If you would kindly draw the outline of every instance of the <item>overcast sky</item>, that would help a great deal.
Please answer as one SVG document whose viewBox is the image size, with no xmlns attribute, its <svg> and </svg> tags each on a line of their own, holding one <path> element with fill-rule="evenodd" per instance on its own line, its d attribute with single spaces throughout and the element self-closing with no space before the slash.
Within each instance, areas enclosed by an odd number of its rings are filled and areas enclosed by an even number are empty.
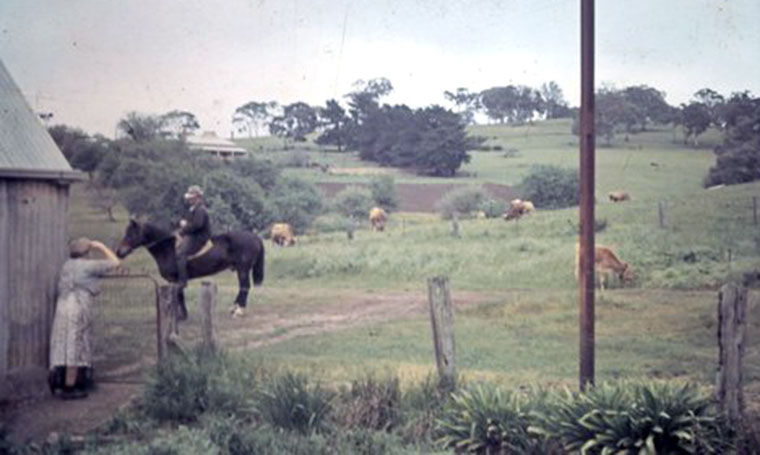
<svg viewBox="0 0 760 455">
<path fill-rule="evenodd" d="M 354 80 L 387 77 L 396 89 L 386 101 L 415 107 L 444 102 L 443 91 L 464 87 L 476 92 L 496 85 L 524 84 L 536 87 L 549 80 L 558 81 L 571 105 L 579 104 L 579 0 L 126 0 L 0 0 L 0 56 L 35 110 L 54 112 L 53 123 L 64 123 L 113 137 L 115 123 L 128 111 L 158 114 L 178 108 L 196 113 L 204 130 L 230 135 L 233 109 L 248 101 L 306 102 L 315 106 L 348 93 Z M 756 0 L 602 0 L 596 2 L 596 81 L 621 87 L 643 83 L 665 91 L 670 104 L 685 102 L 699 88 L 711 87 L 725 94 L 746 89 L 760 95 L 760 2 Z"/>
</svg>

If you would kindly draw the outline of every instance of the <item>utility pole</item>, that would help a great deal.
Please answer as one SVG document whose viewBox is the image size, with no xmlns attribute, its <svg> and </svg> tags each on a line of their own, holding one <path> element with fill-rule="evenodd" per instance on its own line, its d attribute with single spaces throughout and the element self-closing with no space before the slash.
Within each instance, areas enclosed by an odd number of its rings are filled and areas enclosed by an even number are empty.
<svg viewBox="0 0 760 455">
<path fill-rule="evenodd" d="M 581 100 L 580 123 L 580 254 L 579 286 L 580 365 L 580 390 L 584 391 L 589 386 L 593 386 L 595 357 L 594 268 L 595 247 L 594 240 L 594 173 L 595 169 L 594 90 L 594 0 L 581 0 Z"/>
</svg>

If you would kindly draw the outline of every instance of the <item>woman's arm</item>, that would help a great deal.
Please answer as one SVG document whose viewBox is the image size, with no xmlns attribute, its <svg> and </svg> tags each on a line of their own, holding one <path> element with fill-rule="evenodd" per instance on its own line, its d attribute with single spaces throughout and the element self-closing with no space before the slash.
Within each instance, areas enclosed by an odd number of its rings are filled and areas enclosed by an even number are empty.
<svg viewBox="0 0 760 455">
<path fill-rule="evenodd" d="M 114 263 L 112 264 L 117 267 L 120 263 L 120 261 L 114 252 L 109 248 L 101 242 L 97 241 L 91 241 L 91 248 L 97 249 L 103 253 L 107 261 Z"/>
</svg>

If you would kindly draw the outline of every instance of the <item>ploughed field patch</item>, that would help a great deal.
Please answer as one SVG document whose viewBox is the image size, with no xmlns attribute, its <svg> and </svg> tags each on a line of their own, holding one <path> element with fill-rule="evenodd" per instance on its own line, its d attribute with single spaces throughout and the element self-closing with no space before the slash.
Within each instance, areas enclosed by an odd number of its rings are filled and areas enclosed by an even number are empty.
<svg viewBox="0 0 760 455">
<path fill-rule="evenodd" d="M 447 193 L 453 189 L 468 185 L 456 183 L 443 183 L 439 184 L 433 183 L 396 183 L 396 189 L 400 202 L 398 210 L 402 212 L 434 212 L 436 203 Z M 493 198 L 508 201 L 519 197 L 517 189 L 511 186 L 498 184 L 486 183 L 482 185 Z M 323 190 L 328 198 L 332 198 L 339 192 L 349 186 L 368 187 L 370 185 L 359 183 L 321 182 L 316 185 Z"/>
</svg>

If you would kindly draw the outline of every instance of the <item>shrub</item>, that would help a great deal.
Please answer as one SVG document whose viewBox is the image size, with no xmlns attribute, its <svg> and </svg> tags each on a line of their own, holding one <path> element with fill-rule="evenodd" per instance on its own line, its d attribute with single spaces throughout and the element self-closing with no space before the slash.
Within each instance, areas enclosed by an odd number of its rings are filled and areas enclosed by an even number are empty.
<svg viewBox="0 0 760 455">
<path fill-rule="evenodd" d="M 314 220 L 311 227 L 314 231 L 324 233 L 341 232 L 356 228 L 356 220 L 351 219 L 342 215 L 336 214 L 327 214 L 318 217 Z"/>
<path fill-rule="evenodd" d="M 479 206 L 479 210 L 484 212 L 487 218 L 497 218 L 507 211 L 508 205 L 506 201 L 499 199 L 485 198 Z"/>
<path fill-rule="evenodd" d="M 212 227 L 216 231 L 237 229 L 248 230 L 264 230 L 274 221 L 274 213 L 262 188 L 252 180 L 243 178 L 226 169 L 219 169 L 206 175 L 203 180 L 203 186 L 205 190 L 204 198 L 208 204 Z"/>
<path fill-rule="evenodd" d="M 482 187 L 476 186 L 463 186 L 451 190 L 445 194 L 436 204 L 436 209 L 444 219 L 451 219 L 455 213 L 459 215 L 469 216 L 470 214 L 479 210 L 488 198 L 486 191 Z"/>
<path fill-rule="evenodd" d="M 275 221 L 289 223 L 297 233 L 301 233 L 310 226 L 314 219 L 323 210 L 323 196 L 316 186 L 301 179 L 293 177 L 285 177 L 280 180 L 272 191 L 269 202 L 273 208 Z"/>
<path fill-rule="evenodd" d="M 283 152 L 281 157 L 277 160 L 277 164 L 282 167 L 300 168 L 309 167 L 312 161 L 308 153 L 303 152 L 299 151 L 295 151 L 291 152 Z"/>
<path fill-rule="evenodd" d="M 337 411 L 341 422 L 345 427 L 387 431 L 399 425 L 400 421 L 399 409 L 401 394 L 398 377 L 390 377 L 383 379 L 375 379 L 372 375 L 362 379 L 353 381 L 349 389 L 340 396 L 340 404 Z"/>
<path fill-rule="evenodd" d="M 579 194 L 579 179 L 577 171 L 550 165 L 537 165 L 532 168 L 530 172 L 523 180 L 521 184 L 523 197 L 533 202 L 536 207 L 547 208 L 561 208 L 574 206 L 578 204 Z"/>
<path fill-rule="evenodd" d="M 694 386 L 668 383 L 648 382 L 639 383 L 602 384 L 580 394 L 572 394 L 567 390 L 546 413 L 538 415 L 535 431 L 547 437 L 559 439 L 566 450 L 588 454 L 626 453 L 659 454 L 724 453 L 728 437 L 708 399 L 701 397 Z"/>
<path fill-rule="evenodd" d="M 252 384 L 252 372 L 243 370 L 241 365 L 235 364 L 222 353 L 215 354 L 206 349 L 198 347 L 185 354 L 173 354 L 157 365 L 147 380 L 141 403 L 141 409 L 147 415 L 160 421 L 192 422 L 205 412 L 230 412 L 245 413 L 248 399 Z"/>
<path fill-rule="evenodd" d="M 339 213 L 347 217 L 362 219 L 367 217 L 373 203 L 371 192 L 366 188 L 355 186 L 348 186 L 337 194 L 333 201 L 333 208 Z"/>
<path fill-rule="evenodd" d="M 548 443 L 544 438 L 531 434 L 528 430 L 531 423 L 530 406 L 526 400 L 514 394 L 489 386 L 477 385 L 454 393 L 450 402 L 446 407 L 437 423 L 437 428 L 440 435 L 439 443 L 445 447 L 471 453 L 486 454 L 528 454 L 543 455 L 551 452 Z"/>
<path fill-rule="evenodd" d="M 244 178 L 251 179 L 263 189 L 269 192 L 277 183 L 280 176 L 280 169 L 269 160 L 256 159 L 252 157 L 232 161 L 229 165 L 234 172 Z"/>
<path fill-rule="evenodd" d="M 305 375 L 288 373 L 273 377 L 257 395 L 256 411 L 262 420 L 275 428 L 297 432 L 304 435 L 325 432 L 329 427 L 332 408 L 333 393 L 319 385 L 310 385 Z"/>
<path fill-rule="evenodd" d="M 401 411 L 404 418 L 404 425 L 400 432 L 406 441 L 416 443 L 424 442 L 429 443 L 433 442 L 435 423 L 448 400 L 448 394 L 440 386 L 439 379 L 434 375 L 428 375 L 420 383 L 412 385 L 404 391 L 401 404 Z"/>
<path fill-rule="evenodd" d="M 388 211 L 395 210 L 399 204 L 398 196 L 396 190 L 394 178 L 389 175 L 383 175 L 381 176 L 373 177 L 370 183 L 370 187 L 371 195 L 375 205 L 383 208 Z"/>
</svg>

